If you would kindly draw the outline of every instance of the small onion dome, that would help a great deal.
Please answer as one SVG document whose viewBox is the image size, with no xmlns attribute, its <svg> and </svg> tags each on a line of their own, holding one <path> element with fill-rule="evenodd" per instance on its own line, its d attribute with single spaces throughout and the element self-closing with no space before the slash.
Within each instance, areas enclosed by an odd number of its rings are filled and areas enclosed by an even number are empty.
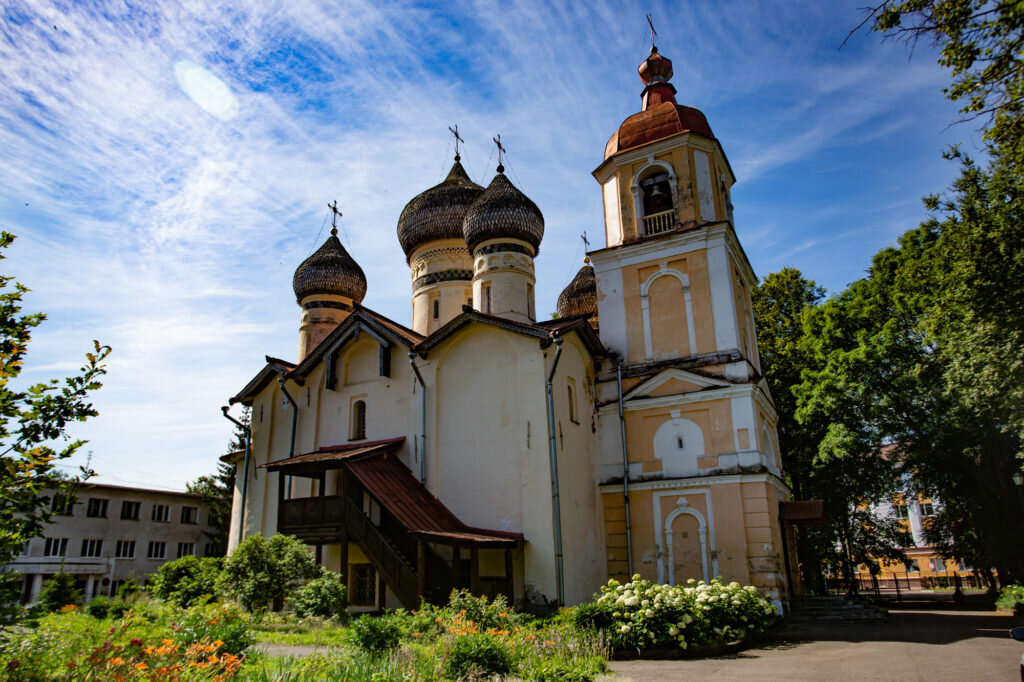
<svg viewBox="0 0 1024 682">
<path fill-rule="evenodd" d="M 293 289 L 298 301 L 315 294 L 327 294 L 347 297 L 358 303 L 365 297 L 367 286 L 366 278 L 361 268 L 344 248 L 336 235 L 336 230 L 332 230 L 331 235 L 318 250 L 301 263 L 295 272 L 293 279 Z"/>
<path fill-rule="evenodd" d="M 414 197 L 403 209 L 398 222 L 397 232 L 399 241 L 408 261 L 416 248 L 431 241 L 443 239 L 463 239 L 462 224 L 467 210 L 483 191 L 482 187 L 472 182 L 456 155 L 454 164 L 444 181 Z"/>
<path fill-rule="evenodd" d="M 594 268 L 586 263 L 578 272 L 574 278 L 558 297 L 557 304 L 558 317 L 565 318 L 588 314 L 597 315 L 597 299 L 596 280 Z"/>
<path fill-rule="evenodd" d="M 672 78 L 673 73 L 671 60 L 659 54 L 656 47 L 652 46 L 650 56 L 639 65 L 638 70 L 641 79 L 645 85 L 649 85 L 653 82 L 666 82 Z"/>
<path fill-rule="evenodd" d="M 503 169 L 500 165 L 498 172 L 488 187 L 468 209 L 462 226 L 463 234 L 470 252 L 474 251 L 479 244 L 487 240 L 501 238 L 512 238 L 524 241 L 533 247 L 535 254 L 539 252 L 539 245 L 543 237 L 544 229 L 544 218 L 537 206 L 511 183 L 503 173 Z"/>
</svg>

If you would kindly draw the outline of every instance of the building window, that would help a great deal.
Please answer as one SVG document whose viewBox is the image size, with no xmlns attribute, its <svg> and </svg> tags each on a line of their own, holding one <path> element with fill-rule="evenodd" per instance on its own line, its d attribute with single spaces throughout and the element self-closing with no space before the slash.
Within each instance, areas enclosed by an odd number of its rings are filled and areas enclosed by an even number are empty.
<svg viewBox="0 0 1024 682">
<path fill-rule="evenodd" d="M 484 303 L 484 312 L 488 313 L 488 314 L 492 313 L 492 308 L 491 283 L 484 283 L 482 287 Z"/>
<path fill-rule="evenodd" d="M 161 559 L 165 558 L 166 550 L 166 543 L 161 541 L 151 541 L 148 543 L 147 558 L 152 559 Z"/>
<path fill-rule="evenodd" d="M 909 517 L 908 506 L 904 503 L 898 503 L 893 506 L 894 514 L 897 519 L 908 519 Z"/>
<path fill-rule="evenodd" d="M 534 305 L 535 299 L 534 292 L 534 288 L 532 284 L 527 284 L 527 307 L 528 317 L 531 321 L 536 319 Z"/>
<path fill-rule="evenodd" d="M 677 449 L 681 449 L 679 450 L 685 449 L 684 439 L 682 435 L 677 435 L 676 438 L 676 445 Z"/>
<path fill-rule="evenodd" d="M 922 502 L 920 505 L 921 515 L 924 517 L 930 517 L 935 515 L 935 511 L 933 503 L 930 501 L 928 502 Z"/>
<path fill-rule="evenodd" d="M 575 385 L 574 380 L 570 378 L 567 388 L 568 390 L 568 399 L 569 415 L 570 421 L 576 424 L 580 424 L 577 416 L 576 395 Z"/>
<path fill-rule="evenodd" d="M 194 547 L 194 543 L 178 543 L 177 548 L 177 558 L 181 558 L 185 556 L 194 555 L 195 553 Z"/>
<path fill-rule="evenodd" d="M 106 518 L 108 505 L 109 500 L 100 498 L 89 498 L 87 505 L 87 517 L 93 517 Z"/>
<path fill-rule="evenodd" d="M 52 499 L 51 508 L 54 514 L 63 515 L 72 515 L 74 501 L 69 495 L 62 493 L 55 493 Z"/>
<path fill-rule="evenodd" d="M 129 540 L 118 540 L 116 544 L 115 553 L 115 558 L 134 558 L 135 554 L 135 541 Z"/>
<path fill-rule="evenodd" d="M 358 440 L 366 438 L 366 405 L 364 400 L 357 400 L 353 405 L 352 412 L 351 433 L 350 440 Z"/>
<path fill-rule="evenodd" d="M 158 522 L 169 522 L 170 514 L 170 505 L 154 504 L 152 512 L 152 520 Z"/>
<path fill-rule="evenodd" d="M 432 315 L 434 320 L 439 319 L 440 315 L 440 302 L 438 297 L 434 297 L 432 301 Z"/>
<path fill-rule="evenodd" d="M 98 557 L 102 556 L 102 547 L 103 541 L 100 539 L 83 539 L 82 543 L 81 554 L 82 557 Z"/>
<path fill-rule="evenodd" d="M 906 571 L 909 573 L 920 573 L 920 568 L 917 559 L 912 559 L 905 562 Z"/>
<path fill-rule="evenodd" d="M 221 556 L 221 553 L 218 547 L 215 543 L 206 543 L 204 550 L 204 556 L 208 557 L 212 557 Z"/>
<path fill-rule="evenodd" d="M 29 555 L 30 551 L 30 541 L 26 540 L 19 546 L 18 556 L 25 556 Z"/>
<path fill-rule="evenodd" d="M 181 523 L 186 524 L 198 524 L 198 508 L 190 506 L 182 506 Z"/>
<path fill-rule="evenodd" d="M 68 540 L 67 538 L 45 538 L 44 556 L 49 557 L 62 557 L 66 556 Z"/>
<path fill-rule="evenodd" d="M 139 520 L 141 503 L 136 501 L 122 501 L 121 514 L 120 518 L 123 520 Z"/>
<path fill-rule="evenodd" d="M 352 604 L 356 606 L 374 606 L 376 601 L 376 572 L 372 565 L 366 564 L 352 566 Z"/>
<path fill-rule="evenodd" d="M 118 592 L 120 588 L 125 582 L 124 580 L 114 580 L 110 582 L 109 591 L 109 596 L 113 598 L 117 596 L 117 592 Z"/>
</svg>

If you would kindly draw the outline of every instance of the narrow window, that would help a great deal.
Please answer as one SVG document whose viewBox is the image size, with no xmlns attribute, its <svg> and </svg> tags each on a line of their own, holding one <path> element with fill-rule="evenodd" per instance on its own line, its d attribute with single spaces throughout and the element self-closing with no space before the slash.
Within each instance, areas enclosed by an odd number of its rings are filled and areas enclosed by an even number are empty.
<svg viewBox="0 0 1024 682">
<path fill-rule="evenodd" d="M 534 289 L 533 285 L 529 284 L 527 286 L 527 293 L 528 301 L 527 299 L 528 317 L 531 320 L 535 320 L 536 318 L 534 310 Z"/>
<path fill-rule="evenodd" d="M 440 307 L 440 303 L 439 298 L 435 297 L 432 302 L 433 315 L 433 319 L 439 319 Z"/>
<path fill-rule="evenodd" d="M 681 449 L 680 450 L 684 449 L 684 441 L 683 436 L 679 435 L 677 435 L 676 440 L 677 449 Z"/>
<path fill-rule="evenodd" d="M 568 397 L 569 417 L 571 422 L 578 424 L 579 422 L 577 416 L 576 395 L 575 386 L 573 381 L 570 377 L 567 389 L 568 387 Z"/>
<path fill-rule="evenodd" d="M 492 308 L 491 287 L 490 283 L 483 283 L 484 305 L 484 312 L 489 314 L 492 312 Z"/>
<path fill-rule="evenodd" d="M 366 406 L 364 401 L 358 400 L 353 405 L 352 413 L 351 432 L 350 440 L 358 440 L 366 438 Z"/>
</svg>

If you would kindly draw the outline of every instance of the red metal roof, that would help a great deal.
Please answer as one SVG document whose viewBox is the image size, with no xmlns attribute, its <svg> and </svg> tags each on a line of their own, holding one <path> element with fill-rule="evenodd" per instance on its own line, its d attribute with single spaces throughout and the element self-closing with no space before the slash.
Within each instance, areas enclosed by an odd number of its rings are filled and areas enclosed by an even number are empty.
<svg viewBox="0 0 1024 682">
<path fill-rule="evenodd" d="M 365 441 L 321 448 L 314 452 L 259 465 L 259 468 L 265 468 L 271 471 L 282 471 L 289 474 L 298 475 L 317 473 L 329 468 L 339 468 L 343 462 L 362 457 L 382 454 L 397 449 L 405 441 L 404 437 L 368 442 Z"/>
<path fill-rule="evenodd" d="M 439 500 L 417 481 L 406 466 L 393 457 L 375 457 L 346 462 L 346 466 L 375 498 L 409 531 L 426 539 L 481 545 L 507 545 L 524 540 L 523 534 L 474 528 L 463 523 Z"/>
<path fill-rule="evenodd" d="M 616 153 L 637 147 L 684 132 L 691 132 L 714 139 L 714 136 L 704 114 L 697 109 L 666 101 L 631 116 L 623 122 L 607 144 L 604 157 L 606 160 Z"/>
</svg>

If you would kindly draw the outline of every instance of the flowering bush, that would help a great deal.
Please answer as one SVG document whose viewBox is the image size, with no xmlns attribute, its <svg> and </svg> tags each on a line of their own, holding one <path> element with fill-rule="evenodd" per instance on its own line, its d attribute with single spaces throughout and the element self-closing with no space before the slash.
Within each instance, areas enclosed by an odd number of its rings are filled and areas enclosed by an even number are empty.
<svg viewBox="0 0 1024 682">
<path fill-rule="evenodd" d="M 624 585 L 615 580 L 610 580 L 593 602 L 579 608 L 573 616 L 576 626 L 603 630 L 609 634 L 613 648 L 642 650 L 647 649 L 714 645 L 742 639 L 764 631 L 776 616 L 775 607 L 752 586 L 742 587 L 736 582 L 726 584 L 716 579 L 709 584 L 692 580 L 685 586 L 658 585 L 634 575 L 632 581 Z"/>
</svg>

